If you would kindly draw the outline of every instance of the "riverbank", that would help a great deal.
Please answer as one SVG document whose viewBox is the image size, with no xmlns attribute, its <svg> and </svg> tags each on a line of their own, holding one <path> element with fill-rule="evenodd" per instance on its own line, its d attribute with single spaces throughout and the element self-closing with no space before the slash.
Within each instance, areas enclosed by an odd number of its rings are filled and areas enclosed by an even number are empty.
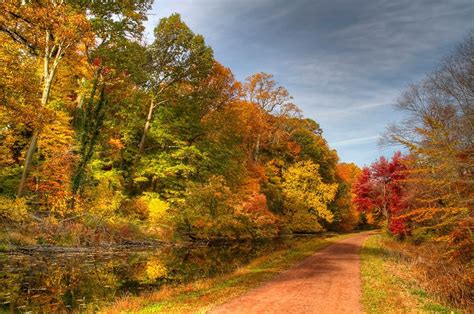
<svg viewBox="0 0 474 314">
<path fill-rule="evenodd" d="M 188 286 L 190 283 L 206 281 L 232 274 L 257 261 L 266 261 L 268 256 L 277 256 L 276 252 L 284 253 L 307 243 L 317 243 L 328 240 L 322 237 L 333 237 L 326 234 L 315 237 L 287 237 L 254 241 L 238 241 L 209 245 L 205 243 L 196 243 L 184 245 L 168 245 L 153 247 L 100 248 L 96 247 L 80 248 L 59 248 L 55 250 L 46 247 L 42 250 L 12 251 L 0 255 L 0 312 L 67 312 L 97 312 L 127 296 L 144 296 L 156 292 Z"/>
<path fill-rule="evenodd" d="M 410 268 L 408 260 L 397 252 L 386 246 L 392 240 L 383 235 L 375 235 L 366 240 L 361 252 L 362 299 L 363 306 L 366 313 L 463 313 L 463 310 L 454 308 L 440 302 L 436 297 L 426 292 L 414 278 L 413 269 Z"/>
<path fill-rule="evenodd" d="M 2 238 L 0 236 L 0 252 L 5 253 L 12 253 L 16 252 L 21 253 L 31 253 L 35 252 L 40 253 L 83 253 L 101 251 L 111 251 L 131 249 L 150 249 L 166 247 L 189 247 L 187 248 L 208 246 L 231 245 L 237 243 L 246 243 L 254 241 L 268 241 L 280 239 L 291 238 L 318 237 L 322 237 L 322 238 L 335 236 L 339 234 L 332 232 L 321 232 L 323 233 L 311 234 L 291 234 L 267 238 L 260 238 L 233 240 L 223 239 L 208 241 L 199 240 L 195 241 L 164 241 L 156 239 L 153 239 L 145 241 L 126 241 L 122 243 L 100 244 L 95 244 L 87 246 L 49 245 L 16 245 L 14 244 L 1 242 Z"/>
<path fill-rule="evenodd" d="M 276 251 L 256 259 L 247 265 L 230 274 L 209 279 L 204 279 L 182 286 L 167 286 L 155 292 L 146 293 L 135 297 L 126 297 L 118 300 L 110 306 L 102 310 L 103 313 L 138 312 L 146 313 L 159 312 L 173 313 L 194 312 L 202 313 L 216 306 L 234 298 L 268 280 L 300 261 L 312 255 L 316 252 L 339 240 L 349 237 L 354 234 L 345 234 L 322 238 L 314 238 L 297 245 L 287 250 Z"/>
</svg>

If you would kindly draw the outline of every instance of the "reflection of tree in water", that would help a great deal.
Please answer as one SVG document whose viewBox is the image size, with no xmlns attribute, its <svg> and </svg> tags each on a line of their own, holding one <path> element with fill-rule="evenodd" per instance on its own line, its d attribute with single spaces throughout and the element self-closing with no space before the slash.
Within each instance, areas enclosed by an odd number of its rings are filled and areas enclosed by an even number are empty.
<svg viewBox="0 0 474 314">
<path fill-rule="evenodd" d="M 83 310 L 93 311 L 112 301 L 117 297 L 129 293 L 136 294 L 144 290 L 157 289 L 164 284 L 180 284 L 231 272 L 248 263 L 253 259 L 275 250 L 289 247 L 295 241 L 289 240 L 279 241 L 243 242 L 205 247 L 168 247 L 156 250 L 140 251 L 105 252 L 85 254 L 47 253 L 17 254 L 0 254 L 0 311 L 16 311 L 51 312 L 70 310 L 75 312 Z"/>
<path fill-rule="evenodd" d="M 94 300 L 112 300 L 109 293 L 118 287 L 119 281 L 112 270 L 114 262 L 102 259 L 96 263 L 91 256 L 80 254 L 71 255 L 57 254 L 48 255 L 43 254 L 19 255 L 8 256 L 8 265 L 0 267 L 1 278 L 0 293 L 2 308 L 6 310 L 27 310 L 35 312 L 52 312 L 68 308 L 73 309 L 78 309 L 95 304 Z"/>
</svg>

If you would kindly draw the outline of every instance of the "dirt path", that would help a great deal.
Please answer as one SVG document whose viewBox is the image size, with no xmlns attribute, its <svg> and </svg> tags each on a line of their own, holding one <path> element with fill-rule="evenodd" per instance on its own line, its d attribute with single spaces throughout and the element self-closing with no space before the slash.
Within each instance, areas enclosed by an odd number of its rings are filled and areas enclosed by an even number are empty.
<svg viewBox="0 0 474 314">
<path fill-rule="evenodd" d="M 249 291 L 240 297 L 211 311 L 211 313 L 293 313 L 362 313 L 362 307 L 360 303 L 361 291 L 359 250 L 364 241 L 370 234 L 363 233 L 338 242 L 320 251 L 259 287 Z"/>
</svg>

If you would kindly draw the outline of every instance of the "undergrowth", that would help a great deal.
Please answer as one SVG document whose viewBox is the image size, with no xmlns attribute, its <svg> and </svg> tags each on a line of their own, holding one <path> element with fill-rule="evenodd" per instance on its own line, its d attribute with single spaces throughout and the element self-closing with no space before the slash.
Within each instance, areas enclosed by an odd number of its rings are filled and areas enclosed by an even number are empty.
<svg viewBox="0 0 474 314">
<path fill-rule="evenodd" d="M 472 295 L 469 295 L 469 287 L 472 274 L 472 268 L 470 274 L 467 266 L 451 262 L 450 264 L 440 259 L 441 253 L 436 251 L 432 248 L 416 246 L 408 243 L 402 243 L 382 235 L 369 237 L 361 251 L 361 271 L 363 290 L 362 303 L 367 313 L 472 313 Z"/>
</svg>

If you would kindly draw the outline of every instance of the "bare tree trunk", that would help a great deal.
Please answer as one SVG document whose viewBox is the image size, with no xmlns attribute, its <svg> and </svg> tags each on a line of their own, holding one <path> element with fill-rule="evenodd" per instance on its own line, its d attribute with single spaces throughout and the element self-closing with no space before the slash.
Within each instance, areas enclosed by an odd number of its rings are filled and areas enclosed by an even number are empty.
<svg viewBox="0 0 474 314">
<path fill-rule="evenodd" d="M 257 162 L 259 158 L 260 142 L 260 136 L 261 138 L 260 132 L 257 136 L 257 140 L 255 150 L 254 160 Z"/>
<path fill-rule="evenodd" d="M 32 137 L 30 141 L 29 147 L 25 158 L 24 168 L 22 174 L 21 180 L 19 186 L 17 194 L 17 197 L 21 197 L 23 194 L 26 183 L 28 176 L 29 170 L 30 170 L 33 158 L 33 155 L 35 151 L 37 146 L 38 134 L 39 133 L 35 132 Z"/>
<path fill-rule="evenodd" d="M 150 126 L 154 108 L 155 108 L 154 100 L 153 96 L 150 102 L 150 104 L 146 122 L 144 128 L 142 136 L 140 141 L 139 148 L 139 153 L 142 154 L 144 150 L 144 147 L 147 133 Z"/>
<path fill-rule="evenodd" d="M 154 96 L 153 96 L 150 102 L 149 112 L 148 113 L 146 123 L 145 122 L 143 133 L 140 141 L 139 148 L 139 156 L 143 153 L 145 145 L 146 136 L 149 129 L 150 128 L 153 115 L 153 111 L 157 106 L 162 104 L 166 102 L 164 100 L 157 103 L 156 104 L 154 100 Z"/>
</svg>

